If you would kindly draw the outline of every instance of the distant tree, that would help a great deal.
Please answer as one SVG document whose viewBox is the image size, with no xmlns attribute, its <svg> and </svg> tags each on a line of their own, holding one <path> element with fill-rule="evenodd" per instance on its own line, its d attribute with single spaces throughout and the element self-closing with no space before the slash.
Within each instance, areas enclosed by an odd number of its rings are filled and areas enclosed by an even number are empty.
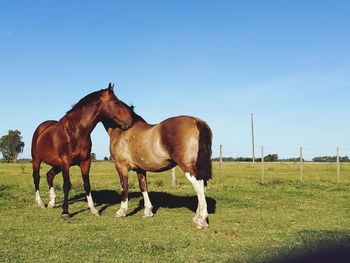
<svg viewBox="0 0 350 263">
<path fill-rule="evenodd" d="M 264 161 L 267 162 L 274 162 L 278 161 L 278 154 L 268 154 L 268 155 L 264 157 Z"/>
<path fill-rule="evenodd" d="M 103 160 L 105 161 L 108 161 L 108 158 L 106 157 L 105 156 Z"/>
<path fill-rule="evenodd" d="M 337 157 L 335 156 L 322 156 L 318 157 L 314 157 L 312 160 L 314 162 L 335 162 L 337 161 Z M 348 156 L 341 157 L 340 155 L 339 160 L 341 162 L 350 162 L 350 160 Z"/>
<path fill-rule="evenodd" d="M 281 162 L 300 162 L 300 157 L 290 157 L 292 158 L 280 159 L 278 160 Z M 303 157 L 302 161 L 304 162 L 305 160 Z"/>
<path fill-rule="evenodd" d="M 96 161 L 96 154 L 95 153 L 91 153 L 90 156 L 90 160 L 92 161 Z"/>
<path fill-rule="evenodd" d="M 234 162 L 232 161 L 241 162 L 251 162 L 252 160 L 252 158 L 250 157 L 239 157 L 235 158 L 231 157 L 223 157 L 222 160 L 224 162 Z M 220 161 L 220 158 L 216 157 L 217 158 L 213 158 L 212 161 Z"/>
<path fill-rule="evenodd" d="M 336 162 L 336 156 L 321 156 L 317 157 L 315 157 L 311 160 L 314 162 Z"/>
<path fill-rule="evenodd" d="M 340 162 L 350 162 L 350 160 L 348 156 L 343 156 L 345 157 L 340 157 Z"/>
<path fill-rule="evenodd" d="M 250 157 L 237 157 L 235 160 L 238 162 L 251 162 L 254 160 Z"/>
<path fill-rule="evenodd" d="M 2 153 L 3 159 L 9 162 L 11 161 L 16 162 L 18 155 L 23 152 L 24 147 L 25 145 L 23 141 L 22 140 L 21 132 L 17 130 L 13 131 L 14 130 L 9 130 L 8 134 L 1 137 L 0 140 L 0 152 Z"/>
</svg>

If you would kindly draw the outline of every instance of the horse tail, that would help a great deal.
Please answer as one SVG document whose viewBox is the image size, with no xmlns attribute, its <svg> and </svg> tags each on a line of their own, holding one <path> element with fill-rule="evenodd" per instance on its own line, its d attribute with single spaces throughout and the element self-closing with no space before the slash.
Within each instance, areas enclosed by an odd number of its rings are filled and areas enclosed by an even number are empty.
<svg viewBox="0 0 350 263">
<path fill-rule="evenodd" d="M 199 120 L 196 122 L 199 133 L 199 145 L 196 164 L 196 176 L 197 180 L 203 180 L 206 182 L 205 183 L 210 179 L 212 178 L 212 165 L 211 161 L 212 149 L 212 134 L 211 130 L 207 124 L 203 121 Z"/>
</svg>

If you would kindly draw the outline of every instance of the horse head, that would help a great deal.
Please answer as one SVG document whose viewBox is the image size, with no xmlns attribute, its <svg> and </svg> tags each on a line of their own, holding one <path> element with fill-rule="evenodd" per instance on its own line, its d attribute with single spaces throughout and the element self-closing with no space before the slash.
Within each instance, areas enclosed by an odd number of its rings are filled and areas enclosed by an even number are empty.
<svg viewBox="0 0 350 263">
<path fill-rule="evenodd" d="M 122 129 L 126 129 L 130 128 L 133 124 L 133 112 L 131 108 L 122 101 L 118 99 L 114 92 L 114 84 L 109 83 L 108 88 L 103 91 L 101 96 L 103 116 L 102 118 L 102 122 L 106 121 L 113 122 Z"/>
</svg>

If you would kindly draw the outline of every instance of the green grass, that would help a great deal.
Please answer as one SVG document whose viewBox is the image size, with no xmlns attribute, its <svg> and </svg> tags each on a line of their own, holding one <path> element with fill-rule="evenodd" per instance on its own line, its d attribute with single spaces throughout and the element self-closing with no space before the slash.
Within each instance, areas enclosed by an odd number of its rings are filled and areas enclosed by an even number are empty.
<svg viewBox="0 0 350 263">
<path fill-rule="evenodd" d="M 114 165 L 109 162 L 94 162 L 90 175 L 94 201 L 102 212 L 101 218 L 92 216 L 87 208 L 81 177 L 77 167 L 71 168 L 72 189 L 70 193 L 70 211 L 74 216 L 66 222 L 60 219 L 61 208 L 49 209 L 38 208 L 34 203 L 34 195 L 30 164 L 0 164 L 0 262 L 116 262 L 265 262 L 277 258 L 310 252 L 340 244 L 350 245 L 350 196 L 349 191 L 350 167 L 347 163 L 341 165 L 340 183 L 336 182 L 336 166 L 332 164 L 305 164 L 303 182 L 300 181 L 299 164 L 287 163 L 264 164 L 265 177 L 262 185 L 261 180 L 261 164 L 243 163 L 224 163 L 222 179 L 219 175 L 218 164 L 214 163 L 214 179 L 210 181 L 206 193 L 210 215 L 210 227 L 205 230 L 196 230 L 192 222 L 197 202 L 193 188 L 177 168 L 177 187 L 171 187 L 171 172 L 148 175 L 150 197 L 157 210 L 154 218 L 142 218 L 142 197 L 139 193 L 137 179 L 135 173 L 130 173 L 130 194 L 129 211 L 131 215 L 122 219 L 113 217 L 120 204 L 119 180 L 114 169 Z M 55 185 L 59 205 L 62 200 L 62 175 L 57 175 Z M 46 178 L 42 175 L 41 190 L 42 197 L 47 204 L 48 198 Z M 49 167 L 43 166 L 41 172 L 44 176 Z"/>
</svg>

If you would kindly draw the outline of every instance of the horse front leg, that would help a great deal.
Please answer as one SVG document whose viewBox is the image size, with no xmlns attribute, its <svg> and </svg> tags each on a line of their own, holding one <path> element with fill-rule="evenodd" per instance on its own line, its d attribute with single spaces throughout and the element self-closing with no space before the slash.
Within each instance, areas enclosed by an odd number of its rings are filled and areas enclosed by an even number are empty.
<svg viewBox="0 0 350 263">
<path fill-rule="evenodd" d="M 81 174 L 82 174 L 84 190 L 85 190 L 88 204 L 88 208 L 89 207 L 92 214 L 95 215 L 99 216 L 100 215 L 94 204 L 91 193 L 91 190 L 89 178 L 89 172 L 91 164 L 91 161 L 89 160 L 85 160 L 80 163 Z"/>
<path fill-rule="evenodd" d="M 139 171 L 137 172 L 139 183 L 140 191 L 142 192 L 144 200 L 144 216 L 142 217 L 152 217 L 153 215 L 152 209 L 153 207 L 150 201 L 148 193 L 148 188 L 147 183 L 146 172 L 144 171 Z"/>
<path fill-rule="evenodd" d="M 68 162 L 64 162 L 61 167 L 63 176 L 63 182 L 64 198 L 62 206 L 63 211 L 61 215 L 61 218 L 66 219 L 71 217 L 68 211 L 68 199 L 69 193 L 71 186 L 71 184 L 69 176 L 69 164 Z"/>
<path fill-rule="evenodd" d="M 127 213 L 126 214 L 128 207 L 128 169 L 119 167 L 117 167 L 117 170 L 120 178 L 121 190 L 121 206 L 119 209 L 116 213 L 116 217 L 125 217 Z"/>
</svg>

